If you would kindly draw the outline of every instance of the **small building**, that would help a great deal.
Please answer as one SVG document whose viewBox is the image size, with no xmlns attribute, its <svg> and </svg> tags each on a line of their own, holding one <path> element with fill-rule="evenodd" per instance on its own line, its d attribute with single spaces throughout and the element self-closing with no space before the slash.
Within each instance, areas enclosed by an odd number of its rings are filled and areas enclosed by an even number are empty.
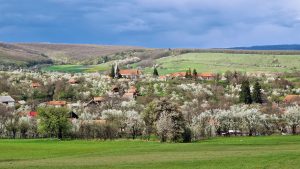
<svg viewBox="0 0 300 169">
<path fill-rule="evenodd" d="M 137 88 L 133 86 L 131 86 L 123 96 L 124 99 L 127 99 L 132 100 L 136 98 L 138 94 Z"/>
<path fill-rule="evenodd" d="M 299 104 L 300 102 L 300 95 L 288 95 L 284 98 L 284 102 L 288 104 L 296 103 Z"/>
<path fill-rule="evenodd" d="M 184 78 L 186 76 L 186 72 L 174 72 L 176 73 L 171 73 L 169 76 L 172 78 Z"/>
<path fill-rule="evenodd" d="M 0 96 L 0 103 L 5 105 L 9 107 L 14 107 L 15 105 L 15 100 L 10 96 Z"/>
<path fill-rule="evenodd" d="M 33 88 L 37 88 L 41 87 L 41 84 L 39 83 L 32 83 L 31 86 Z"/>
<path fill-rule="evenodd" d="M 38 112 L 32 111 L 28 113 L 28 116 L 32 118 L 36 117 L 38 114 Z"/>
<path fill-rule="evenodd" d="M 48 104 L 46 105 L 51 106 L 60 107 L 64 107 L 68 104 L 67 103 L 66 101 L 50 101 L 46 103 Z"/>
<path fill-rule="evenodd" d="M 70 78 L 72 79 L 69 79 L 68 83 L 72 85 L 78 84 L 78 80 L 74 78 Z"/>
<path fill-rule="evenodd" d="M 122 98 L 130 100 L 132 100 L 136 98 L 136 95 L 133 93 L 124 93 L 124 96 L 123 94 Z"/>
<path fill-rule="evenodd" d="M 202 78 L 204 80 L 213 80 L 215 78 L 215 74 L 211 73 L 200 73 L 196 76 L 198 76 L 198 78 Z"/>
<path fill-rule="evenodd" d="M 87 106 L 92 105 L 99 105 L 106 100 L 104 99 L 106 98 L 99 96 L 98 97 L 94 97 L 92 100 L 87 103 Z"/>
<path fill-rule="evenodd" d="M 134 69 L 124 69 L 126 70 L 121 70 L 119 71 L 120 75 L 124 78 L 132 79 L 136 79 L 140 77 L 142 73 L 141 72 L 140 70 Z"/>
</svg>

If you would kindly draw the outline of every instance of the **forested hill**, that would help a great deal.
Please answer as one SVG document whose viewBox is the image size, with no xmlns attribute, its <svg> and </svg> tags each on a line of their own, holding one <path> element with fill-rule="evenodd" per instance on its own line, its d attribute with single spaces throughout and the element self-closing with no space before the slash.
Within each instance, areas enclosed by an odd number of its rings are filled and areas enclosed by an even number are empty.
<svg viewBox="0 0 300 169">
<path fill-rule="evenodd" d="M 229 49 L 245 50 L 300 50 L 300 45 L 298 44 L 284 44 L 282 45 L 265 45 L 259 46 L 243 47 L 237 47 L 231 48 Z"/>
</svg>

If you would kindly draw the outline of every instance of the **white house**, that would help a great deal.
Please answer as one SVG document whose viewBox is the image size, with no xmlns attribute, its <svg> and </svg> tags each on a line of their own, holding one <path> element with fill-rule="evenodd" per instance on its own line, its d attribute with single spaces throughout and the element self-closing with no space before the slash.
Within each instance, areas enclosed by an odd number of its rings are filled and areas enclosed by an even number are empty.
<svg viewBox="0 0 300 169">
<path fill-rule="evenodd" d="M 10 107 L 14 107 L 15 105 L 15 100 L 10 96 L 0 96 L 0 103 L 4 104 Z"/>
</svg>

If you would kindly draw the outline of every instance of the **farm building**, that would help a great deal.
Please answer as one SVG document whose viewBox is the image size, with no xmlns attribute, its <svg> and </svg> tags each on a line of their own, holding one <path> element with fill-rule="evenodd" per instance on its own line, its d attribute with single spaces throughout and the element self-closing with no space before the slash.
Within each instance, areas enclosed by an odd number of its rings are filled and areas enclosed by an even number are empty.
<svg viewBox="0 0 300 169">
<path fill-rule="evenodd" d="M 10 107 L 14 107 L 15 103 L 15 100 L 10 96 L 0 96 L 0 103 L 1 103 Z"/>
<path fill-rule="evenodd" d="M 51 101 L 47 102 L 48 107 L 49 106 L 62 107 L 66 106 L 67 104 L 67 102 L 65 101 Z"/>
<path fill-rule="evenodd" d="M 124 69 L 126 70 L 121 70 L 119 71 L 120 75 L 124 78 L 132 79 L 136 79 L 140 77 L 142 73 L 141 72 L 140 70 L 134 69 Z"/>
<path fill-rule="evenodd" d="M 288 104 L 297 103 L 299 104 L 300 102 L 300 95 L 288 95 L 284 98 L 284 102 Z"/>
<path fill-rule="evenodd" d="M 41 87 L 41 84 L 39 83 L 32 83 L 31 86 L 33 88 L 37 88 Z"/>
</svg>

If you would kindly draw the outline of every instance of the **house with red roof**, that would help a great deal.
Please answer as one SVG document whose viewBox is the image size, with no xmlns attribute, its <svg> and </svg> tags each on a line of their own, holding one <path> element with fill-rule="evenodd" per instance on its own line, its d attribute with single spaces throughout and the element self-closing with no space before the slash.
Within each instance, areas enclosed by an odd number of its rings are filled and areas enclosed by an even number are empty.
<svg viewBox="0 0 300 169">
<path fill-rule="evenodd" d="M 288 104 L 292 104 L 295 103 L 300 104 L 300 95 L 288 95 L 284 98 L 284 102 Z"/>
<path fill-rule="evenodd" d="M 48 104 L 46 105 L 51 106 L 60 107 L 64 107 L 68 104 L 67 103 L 66 101 L 50 101 L 46 103 Z"/>
<path fill-rule="evenodd" d="M 120 70 L 119 72 L 122 77 L 125 78 L 131 79 L 135 79 L 139 78 L 142 74 L 143 73 L 139 70 L 135 69 L 123 69 L 125 70 Z"/>
</svg>

